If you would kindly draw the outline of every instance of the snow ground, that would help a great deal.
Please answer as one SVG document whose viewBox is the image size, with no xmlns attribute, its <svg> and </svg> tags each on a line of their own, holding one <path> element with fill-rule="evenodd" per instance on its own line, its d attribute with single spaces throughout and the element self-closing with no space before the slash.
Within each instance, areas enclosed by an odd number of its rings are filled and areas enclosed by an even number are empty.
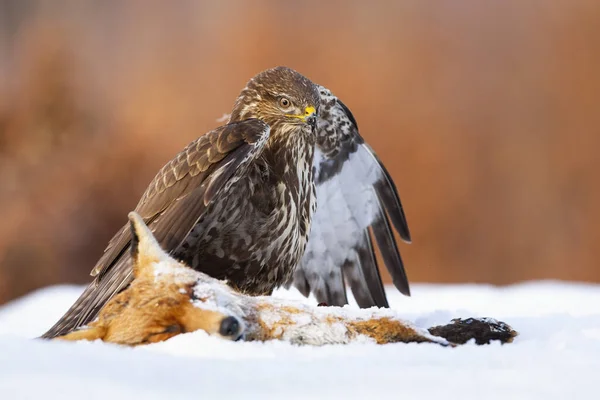
<svg viewBox="0 0 600 400">
<path fill-rule="evenodd" d="M 60 343 L 32 340 L 55 322 L 84 289 L 76 286 L 58 286 L 39 290 L 0 308 L 0 399 L 7 399 L 175 399 L 202 399 L 223 398 L 246 399 L 380 398 L 425 399 L 564 399 L 597 398 L 599 389 L 595 380 L 600 369 L 600 285 L 571 284 L 556 282 L 532 282 L 501 288 L 483 285 L 445 285 L 413 284 L 411 298 L 403 297 L 391 287 L 387 288 L 390 304 L 403 317 L 425 327 L 447 323 L 454 317 L 489 316 L 506 322 L 520 333 L 513 344 L 480 346 L 469 344 L 452 349 L 430 344 L 398 344 L 386 345 L 358 344 L 321 347 L 299 347 L 279 342 L 261 343 L 227 342 L 198 332 L 177 336 L 169 341 L 144 347 L 128 348 L 97 342 Z M 275 296 L 302 298 L 297 292 L 278 291 Z"/>
</svg>

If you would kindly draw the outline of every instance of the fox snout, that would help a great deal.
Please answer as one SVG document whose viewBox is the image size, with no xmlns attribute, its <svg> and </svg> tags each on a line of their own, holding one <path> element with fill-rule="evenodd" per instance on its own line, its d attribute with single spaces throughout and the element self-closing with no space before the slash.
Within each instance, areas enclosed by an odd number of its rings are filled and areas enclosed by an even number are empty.
<svg viewBox="0 0 600 400">
<path fill-rule="evenodd" d="M 243 335 L 243 330 L 241 322 L 237 318 L 232 316 L 228 316 L 221 321 L 219 330 L 219 334 L 224 337 L 232 340 L 237 341 L 241 339 Z"/>
</svg>

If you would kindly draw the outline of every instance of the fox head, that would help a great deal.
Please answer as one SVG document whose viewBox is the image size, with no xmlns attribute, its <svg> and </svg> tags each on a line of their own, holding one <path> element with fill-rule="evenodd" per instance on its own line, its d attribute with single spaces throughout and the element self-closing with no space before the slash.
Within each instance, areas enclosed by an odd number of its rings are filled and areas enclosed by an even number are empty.
<svg viewBox="0 0 600 400">
<path fill-rule="evenodd" d="M 131 254 L 133 269 L 134 281 L 152 279 L 158 287 L 162 287 L 160 283 L 171 285 L 172 291 L 178 291 L 172 295 L 183 294 L 188 297 L 192 307 L 186 308 L 179 322 L 183 332 L 201 329 L 212 335 L 216 335 L 229 339 L 237 340 L 242 337 L 244 328 L 241 316 L 242 310 L 239 306 L 239 296 L 223 282 L 210 277 L 189 267 L 173 258 L 162 249 L 152 233 L 139 214 L 132 212 L 127 215 L 130 221 L 131 239 Z"/>
<path fill-rule="evenodd" d="M 133 272 L 133 279 L 129 286 L 115 296 L 101 309 L 97 319 L 81 329 L 56 338 L 64 340 L 100 340 L 126 345 L 137 345 L 162 341 L 181 333 L 203 330 L 209 334 L 232 340 L 239 340 L 244 333 L 243 314 L 241 296 L 222 282 L 194 270 L 174 259 L 162 249 L 152 233 L 139 214 L 132 211 L 129 215 L 131 238 L 131 256 Z"/>
</svg>

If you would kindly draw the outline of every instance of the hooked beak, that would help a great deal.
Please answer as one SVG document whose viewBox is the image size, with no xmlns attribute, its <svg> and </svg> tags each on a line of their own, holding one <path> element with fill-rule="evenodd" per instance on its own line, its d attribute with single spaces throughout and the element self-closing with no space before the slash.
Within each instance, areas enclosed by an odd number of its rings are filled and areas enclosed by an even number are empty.
<svg viewBox="0 0 600 400">
<path fill-rule="evenodd" d="M 315 107 L 311 106 L 307 106 L 309 107 L 306 107 L 303 115 L 287 114 L 287 116 L 299 119 L 313 127 L 317 126 L 316 125 L 317 118 L 316 111 Z"/>
</svg>

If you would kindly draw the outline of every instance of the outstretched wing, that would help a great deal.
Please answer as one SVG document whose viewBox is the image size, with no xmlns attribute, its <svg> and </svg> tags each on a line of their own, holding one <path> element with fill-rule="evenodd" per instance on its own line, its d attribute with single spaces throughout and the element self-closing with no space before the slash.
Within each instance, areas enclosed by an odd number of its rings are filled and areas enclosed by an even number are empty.
<svg viewBox="0 0 600 400">
<path fill-rule="evenodd" d="M 317 208 L 311 224 L 311 231 L 304 256 L 294 276 L 294 284 L 306 297 L 312 292 L 318 301 L 340 306 L 347 304 L 346 285 L 350 286 L 354 297 L 360 307 L 389 307 L 376 259 L 374 243 L 378 246 L 383 260 L 397 289 L 405 295 L 410 296 L 409 283 L 393 232 L 393 227 L 404 241 L 410 242 L 411 238 L 406 219 L 395 184 L 383 164 L 359 134 L 357 124 L 350 110 L 326 88 L 320 86 L 321 101 L 317 145 L 314 163 L 316 184 Z"/>
<path fill-rule="evenodd" d="M 161 247 L 171 252 L 180 245 L 221 190 L 225 190 L 244 174 L 246 166 L 261 153 L 270 132 L 269 125 L 256 119 L 250 119 L 240 122 L 227 124 L 202 136 L 193 142 L 162 168 L 149 185 L 139 202 L 135 210 L 153 232 Z M 43 337 L 49 338 L 65 334 L 85 324 L 94 319 L 102 306 L 131 282 L 132 270 L 129 251 L 131 236 L 126 224 L 110 241 L 103 255 L 91 272 L 95 279 L 67 312 Z"/>
</svg>

